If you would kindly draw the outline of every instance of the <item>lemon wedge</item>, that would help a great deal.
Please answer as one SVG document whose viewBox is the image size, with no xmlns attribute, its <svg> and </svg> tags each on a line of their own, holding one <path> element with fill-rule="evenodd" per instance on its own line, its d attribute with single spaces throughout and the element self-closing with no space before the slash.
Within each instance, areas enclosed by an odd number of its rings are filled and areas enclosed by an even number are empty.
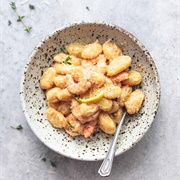
<svg viewBox="0 0 180 180">
<path fill-rule="evenodd" d="M 87 103 L 94 102 L 98 101 L 102 99 L 104 95 L 104 92 L 100 92 L 98 95 L 88 98 L 79 98 L 76 100 L 82 103 Z"/>
</svg>

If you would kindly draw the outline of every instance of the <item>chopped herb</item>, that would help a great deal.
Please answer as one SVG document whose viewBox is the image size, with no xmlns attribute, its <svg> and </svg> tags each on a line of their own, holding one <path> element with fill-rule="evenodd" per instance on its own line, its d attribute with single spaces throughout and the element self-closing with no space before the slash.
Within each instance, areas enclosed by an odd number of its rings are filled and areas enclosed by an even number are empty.
<svg viewBox="0 0 180 180">
<path fill-rule="evenodd" d="M 74 96 L 78 101 L 80 98 L 80 96 L 75 94 Z"/>
<path fill-rule="evenodd" d="M 55 162 L 54 162 L 50 160 L 50 161 L 52 167 L 56 167 L 56 166 Z"/>
<path fill-rule="evenodd" d="M 32 27 L 28 27 L 24 30 L 29 33 L 31 31 Z"/>
<path fill-rule="evenodd" d="M 42 162 L 43 160 L 45 163 L 46 159 L 47 158 L 42 158 Z"/>
<path fill-rule="evenodd" d="M 8 21 L 8 25 L 9 27 L 12 23 L 9 19 Z"/>
<path fill-rule="evenodd" d="M 17 22 L 21 22 L 22 20 L 25 16 L 18 16 Z"/>
<path fill-rule="evenodd" d="M 11 128 L 19 130 L 23 129 L 22 125 L 18 125 L 17 127 L 10 126 Z"/>
<path fill-rule="evenodd" d="M 11 2 L 10 4 L 12 9 L 13 9 L 18 17 L 17 22 L 21 22 L 25 28 L 25 31 L 29 33 L 31 31 L 32 27 L 30 27 L 26 26 L 26 25 L 23 20 L 25 16 L 21 16 L 17 13 L 16 8 L 17 10 L 15 3 L 16 2 Z M 9 26 L 9 22 L 8 20 L 8 24 Z"/>
<path fill-rule="evenodd" d="M 30 10 L 34 10 L 35 8 L 35 6 L 30 4 L 29 5 Z"/>
<path fill-rule="evenodd" d="M 70 125 L 69 124 L 68 130 L 72 130 L 74 127 Z"/>
<path fill-rule="evenodd" d="M 72 58 L 69 56 L 63 61 L 62 62 L 62 63 L 71 65 L 72 64 L 68 61 Z"/>
<path fill-rule="evenodd" d="M 12 9 L 15 10 L 16 10 L 16 7 L 15 2 L 11 2 L 10 4 Z"/>
<path fill-rule="evenodd" d="M 90 10 L 88 6 L 87 5 L 86 8 L 89 12 Z"/>
</svg>

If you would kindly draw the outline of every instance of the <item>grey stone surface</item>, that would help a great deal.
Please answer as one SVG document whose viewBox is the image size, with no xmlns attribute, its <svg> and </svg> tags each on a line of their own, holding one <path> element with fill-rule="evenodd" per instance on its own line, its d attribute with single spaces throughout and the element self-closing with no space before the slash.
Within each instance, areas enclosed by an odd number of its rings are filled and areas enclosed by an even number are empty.
<svg viewBox="0 0 180 180">
<path fill-rule="evenodd" d="M 176 180 L 180 179 L 180 112 L 178 108 L 180 103 L 179 74 L 180 69 L 178 49 L 180 48 L 178 40 L 179 36 L 180 8 L 179 10 L 178 0 L 170 0 L 166 1 L 162 0 L 142 0 L 136 1 L 124 0 L 112 0 L 114 1 L 100 0 L 93 1 L 85 0 L 43 0 L 41 1 L 31 0 L 22 5 L 26 0 L 16 2 L 19 14 L 25 15 L 25 23 L 33 27 L 31 34 L 26 33 L 21 23 L 16 22 L 17 17 L 9 5 L 10 1 L 1 0 L 0 3 L 0 51 L 0 69 L 1 77 L 0 92 L 1 96 L 0 103 L 0 134 L 0 179 L 5 180 L 32 180 L 36 179 L 41 180 L 47 179 L 68 180 L 81 180 L 102 179 L 97 172 L 101 162 L 85 162 L 69 159 L 55 153 L 43 145 L 35 136 L 28 125 L 22 112 L 19 97 L 19 86 L 22 72 L 28 56 L 36 44 L 44 37 L 54 30 L 73 22 L 98 20 L 116 24 L 132 32 L 137 38 L 141 40 L 153 56 L 158 69 L 161 80 L 162 95 L 159 110 L 152 126 L 143 139 L 133 148 L 120 156 L 116 157 L 114 163 L 111 176 L 105 179 L 116 180 Z M 20 131 L 11 128 L 10 126 L 16 126 L 22 124 L 24 130 Z M 35 5 L 36 9 L 33 11 L 29 11 L 29 3 Z M 56 161 L 57 167 L 51 167 L 50 160 Z M 12 26 L 8 26 L 8 19 L 12 22 Z M 45 156 L 46 162 L 41 161 Z M 85 9 L 87 5 L 90 10 Z"/>
</svg>

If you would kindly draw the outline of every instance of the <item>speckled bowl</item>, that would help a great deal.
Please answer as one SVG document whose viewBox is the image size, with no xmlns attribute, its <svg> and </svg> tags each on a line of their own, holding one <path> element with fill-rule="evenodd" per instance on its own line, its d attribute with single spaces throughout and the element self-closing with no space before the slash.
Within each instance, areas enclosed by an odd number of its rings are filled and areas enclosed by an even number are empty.
<svg viewBox="0 0 180 180">
<path fill-rule="evenodd" d="M 140 71 L 143 77 L 143 80 L 139 87 L 143 89 L 145 96 L 145 100 L 141 109 L 137 114 L 131 116 L 127 116 L 117 143 L 117 147 L 116 156 L 119 155 L 132 147 L 142 138 L 152 124 L 157 111 L 160 98 L 160 86 L 158 73 L 154 62 L 148 51 L 147 51 L 142 43 L 133 35 L 124 29 L 117 26 L 98 22 L 88 23 L 82 22 L 77 24 L 73 24 L 67 27 L 57 30 L 49 35 L 44 39 L 40 43 L 32 52 L 25 67 L 24 73 L 22 77 L 20 95 L 23 110 L 29 125 L 38 138 L 47 146 L 56 152 L 70 158 L 92 161 L 101 160 L 105 157 L 111 141 L 113 137 L 112 135 L 108 135 L 100 131 L 91 137 L 87 139 L 83 137 L 71 137 L 62 129 L 57 129 L 53 128 L 47 119 L 45 113 L 47 108 L 45 95 L 44 91 L 40 88 L 39 80 L 43 73 L 53 62 L 53 56 L 61 51 L 61 48 L 65 45 L 75 41 L 90 43 L 97 39 L 102 43 L 110 39 L 113 41 L 123 49 L 123 53 L 132 57 L 133 62 L 131 67 Z M 137 66 L 142 63 L 141 67 Z"/>
</svg>

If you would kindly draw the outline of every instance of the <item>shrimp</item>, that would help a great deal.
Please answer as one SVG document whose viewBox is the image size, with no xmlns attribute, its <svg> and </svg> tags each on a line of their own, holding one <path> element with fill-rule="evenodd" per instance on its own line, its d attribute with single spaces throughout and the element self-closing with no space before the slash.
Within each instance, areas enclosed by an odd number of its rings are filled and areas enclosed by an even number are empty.
<svg viewBox="0 0 180 180">
<path fill-rule="evenodd" d="M 114 82 L 120 82 L 128 79 L 129 77 L 128 73 L 126 72 L 122 72 L 118 74 L 114 76 L 110 77 L 110 79 Z"/>
<path fill-rule="evenodd" d="M 75 107 L 79 106 L 80 103 L 75 99 L 73 98 L 71 102 L 71 109 L 75 108 Z"/>
<path fill-rule="evenodd" d="M 93 133 L 96 128 L 97 122 L 95 119 L 94 121 L 87 123 L 84 127 L 83 134 L 85 138 L 86 138 L 90 137 L 92 133 Z"/>
<path fill-rule="evenodd" d="M 99 105 L 94 103 L 83 103 L 79 105 L 80 109 L 80 114 L 81 112 L 82 116 L 87 116 L 88 117 L 92 115 L 99 110 Z"/>
<path fill-rule="evenodd" d="M 67 102 L 61 102 L 58 107 L 57 110 L 58 111 L 62 113 L 62 114 L 66 116 L 70 114 L 71 112 L 70 106 L 71 108 L 71 102 L 69 101 L 65 101 Z"/>
<path fill-rule="evenodd" d="M 66 75 L 67 88 L 72 94 L 76 94 L 78 95 L 83 94 L 91 87 L 91 83 L 88 80 L 84 73 L 79 73 L 81 74 Z"/>
<path fill-rule="evenodd" d="M 65 127 L 65 131 L 72 136 L 77 136 L 81 134 L 82 134 L 84 127 L 71 113 L 66 119 L 68 123 L 69 124 Z"/>
<path fill-rule="evenodd" d="M 93 113 L 92 114 L 91 116 L 83 115 L 80 110 L 80 106 L 76 106 L 78 107 L 74 107 L 72 110 L 72 114 L 83 124 L 87 122 L 95 120 L 98 116 L 99 114 L 99 110 Z"/>
</svg>

